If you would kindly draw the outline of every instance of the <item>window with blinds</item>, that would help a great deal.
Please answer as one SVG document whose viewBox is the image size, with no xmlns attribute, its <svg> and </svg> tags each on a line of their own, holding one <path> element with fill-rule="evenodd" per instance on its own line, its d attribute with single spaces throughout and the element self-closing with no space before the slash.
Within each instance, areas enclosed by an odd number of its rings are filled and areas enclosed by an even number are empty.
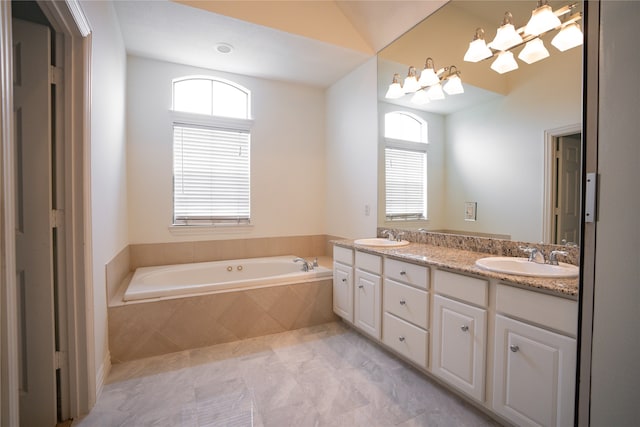
<svg viewBox="0 0 640 427">
<path fill-rule="evenodd" d="M 410 113 L 400 112 L 392 112 L 385 115 L 385 208 L 386 220 L 427 220 L 427 123 Z"/>
<path fill-rule="evenodd" d="M 245 89 L 227 82 L 211 81 L 199 76 L 191 81 L 187 77 L 174 81 L 173 146 L 173 225 L 186 225 L 248 224 L 250 220 L 250 121 L 248 117 L 249 92 Z M 226 100 L 234 101 L 226 104 Z"/>
</svg>

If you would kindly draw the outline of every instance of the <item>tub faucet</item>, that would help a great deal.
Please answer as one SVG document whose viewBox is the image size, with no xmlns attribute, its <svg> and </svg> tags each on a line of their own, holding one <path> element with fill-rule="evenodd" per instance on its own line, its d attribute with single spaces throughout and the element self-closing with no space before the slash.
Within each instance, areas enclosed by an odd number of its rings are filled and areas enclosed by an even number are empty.
<svg viewBox="0 0 640 427">
<path fill-rule="evenodd" d="M 317 265 L 317 262 L 310 262 L 302 258 L 298 257 L 297 257 L 292 261 L 295 262 L 301 262 L 302 264 L 302 271 L 307 272 L 314 269 L 314 266 Z"/>
</svg>

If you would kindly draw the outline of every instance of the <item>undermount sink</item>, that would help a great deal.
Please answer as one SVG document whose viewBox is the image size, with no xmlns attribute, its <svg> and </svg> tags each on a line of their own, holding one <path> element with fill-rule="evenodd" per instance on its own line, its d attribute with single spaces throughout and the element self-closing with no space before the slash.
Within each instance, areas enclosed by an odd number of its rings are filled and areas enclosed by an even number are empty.
<svg viewBox="0 0 640 427">
<path fill-rule="evenodd" d="M 560 262 L 559 265 L 542 264 L 530 261 L 526 258 L 510 257 L 487 257 L 476 260 L 476 265 L 481 268 L 491 271 L 516 275 L 538 277 L 561 277 L 566 278 L 573 277 L 577 277 L 579 273 L 579 269 L 577 266 Z"/>
<path fill-rule="evenodd" d="M 363 239 L 358 239 L 354 241 L 355 244 L 360 245 L 372 246 L 383 247 L 397 247 L 409 245 L 410 242 L 405 240 L 395 241 L 397 240 L 390 240 L 386 238 L 365 238 Z"/>
</svg>

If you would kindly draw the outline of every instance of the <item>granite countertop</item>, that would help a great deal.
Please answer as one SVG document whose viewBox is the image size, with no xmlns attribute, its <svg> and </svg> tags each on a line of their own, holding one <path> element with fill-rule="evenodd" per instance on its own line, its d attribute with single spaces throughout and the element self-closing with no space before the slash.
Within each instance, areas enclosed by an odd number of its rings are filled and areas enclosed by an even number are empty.
<svg viewBox="0 0 640 427">
<path fill-rule="evenodd" d="M 514 275 L 489 271 L 476 266 L 475 260 L 493 255 L 484 253 L 418 243 L 411 243 L 403 247 L 388 248 L 356 245 L 353 240 L 335 240 L 333 244 L 344 247 L 357 249 L 364 252 L 383 255 L 396 259 L 439 268 L 449 269 L 497 280 L 520 287 L 544 292 L 571 299 L 577 299 L 579 278 L 544 278 Z"/>
</svg>

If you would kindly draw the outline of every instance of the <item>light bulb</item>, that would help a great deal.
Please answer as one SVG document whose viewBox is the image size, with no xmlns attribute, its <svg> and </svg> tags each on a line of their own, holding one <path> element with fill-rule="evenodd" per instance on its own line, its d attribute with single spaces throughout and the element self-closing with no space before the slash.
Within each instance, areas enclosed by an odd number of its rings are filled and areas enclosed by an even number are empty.
<svg viewBox="0 0 640 427">
<path fill-rule="evenodd" d="M 456 75 L 452 75 L 454 76 L 449 77 L 443 87 L 443 89 L 447 94 L 452 95 L 464 93 L 464 89 L 460 77 Z"/>
<path fill-rule="evenodd" d="M 559 50 L 564 51 L 583 44 L 583 34 L 578 24 L 574 22 L 567 25 L 552 39 L 551 44 Z"/>
<path fill-rule="evenodd" d="M 501 52 L 491 66 L 491 69 L 501 74 L 517 69 L 518 65 L 513 56 L 513 53 L 509 51 L 505 52 Z"/>
<path fill-rule="evenodd" d="M 532 15 L 524 30 L 525 34 L 530 34 L 536 36 L 562 25 L 559 19 L 553 12 L 551 6 L 545 4 L 532 11 Z"/>
<path fill-rule="evenodd" d="M 493 55 L 493 52 L 489 48 L 486 43 L 484 39 L 476 39 L 469 43 L 469 47 L 464 57 L 464 61 L 471 62 L 478 62 L 489 57 Z"/>
<path fill-rule="evenodd" d="M 518 56 L 518 58 L 528 64 L 531 64 L 548 57 L 550 55 L 547 49 L 546 49 L 542 40 L 537 38 L 528 42 Z"/>
</svg>

